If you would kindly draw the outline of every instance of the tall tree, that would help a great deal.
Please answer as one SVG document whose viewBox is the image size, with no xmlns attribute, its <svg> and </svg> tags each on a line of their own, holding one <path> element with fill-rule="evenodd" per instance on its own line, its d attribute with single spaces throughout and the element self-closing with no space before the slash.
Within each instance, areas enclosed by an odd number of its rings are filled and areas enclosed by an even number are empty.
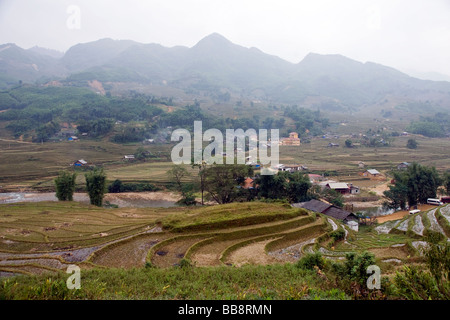
<svg viewBox="0 0 450 320">
<path fill-rule="evenodd" d="M 386 199 L 385 206 L 391 209 L 395 210 L 399 208 L 403 210 L 407 208 L 406 207 L 408 202 L 408 189 L 407 185 L 408 179 L 408 175 L 404 172 L 399 171 L 394 173 L 394 179 L 395 183 L 389 186 L 389 190 L 384 191 L 383 193 Z"/>
<path fill-rule="evenodd" d="M 311 184 L 307 176 L 300 172 L 288 173 L 290 172 L 280 172 L 275 175 L 269 175 L 261 176 L 258 182 L 259 184 L 260 196 L 269 199 L 286 199 L 291 202 L 299 202 L 308 200 L 310 197 L 308 191 L 311 187 Z"/>
<path fill-rule="evenodd" d="M 88 193 L 90 200 L 90 204 L 101 207 L 103 202 L 104 195 L 106 191 L 106 175 L 102 169 L 97 169 L 97 168 L 85 174 L 86 184 L 86 189 Z"/>
<path fill-rule="evenodd" d="M 200 164 L 193 163 L 191 164 L 192 168 L 198 168 L 199 172 L 199 174 L 198 176 L 200 180 L 201 201 L 201 205 L 204 205 L 204 200 L 205 182 L 205 174 L 207 166 L 206 162 L 202 161 L 202 163 Z"/>
<path fill-rule="evenodd" d="M 183 181 L 191 175 L 184 166 L 178 165 L 174 165 L 167 173 L 169 177 L 170 181 L 174 183 L 177 189 L 182 195 L 182 199 L 178 201 L 178 204 L 185 205 L 196 205 L 195 197 L 192 190 L 193 189 L 192 184 L 187 184 Z"/>
<path fill-rule="evenodd" d="M 229 203 L 234 201 L 239 195 L 239 186 L 244 182 L 246 178 L 253 175 L 253 170 L 250 166 L 242 165 L 230 165 L 214 165 L 205 169 L 205 189 L 210 197 L 219 204 Z"/>
<path fill-rule="evenodd" d="M 395 183 L 388 188 L 390 189 L 383 193 L 387 200 L 386 205 L 391 208 L 396 209 L 398 208 L 405 209 L 407 202 L 411 206 L 417 205 L 419 203 L 426 203 L 427 199 L 436 197 L 438 187 L 442 184 L 443 180 L 435 168 L 424 166 L 413 162 L 406 171 L 397 171 L 393 173 Z"/>
<path fill-rule="evenodd" d="M 286 198 L 287 181 L 285 177 L 286 173 L 280 172 L 275 175 L 263 175 L 258 179 L 259 187 L 259 195 L 264 198 L 271 199 L 282 199 Z"/>
<path fill-rule="evenodd" d="M 75 187 L 76 173 L 71 174 L 66 171 L 62 171 L 54 181 L 55 181 L 56 193 L 56 197 L 57 197 L 59 201 L 73 201 L 73 194 L 75 190 Z"/>
<path fill-rule="evenodd" d="M 300 172 L 296 172 L 289 175 L 288 177 L 287 192 L 287 196 L 289 201 L 294 203 L 308 200 L 308 191 L 311 186 L 311 183 L 308 177 L 304 174 Z"/>
</svg>

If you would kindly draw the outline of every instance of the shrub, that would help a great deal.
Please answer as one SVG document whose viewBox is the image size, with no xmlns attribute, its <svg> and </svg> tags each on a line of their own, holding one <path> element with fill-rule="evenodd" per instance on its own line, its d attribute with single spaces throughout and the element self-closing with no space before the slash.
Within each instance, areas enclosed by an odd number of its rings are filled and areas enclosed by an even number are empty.
<svg viewBox="0 0 450 320">
<path fill-rule="evenodd" d="M 159 190 L 157 187 L 152 184 L 148 183 L 123 183 L 121 180 L 117 179 L 115 181 L 108 186 L 108 192 L 110 193 L 131 192 L 140 192 L 151 191 L 155 191 Z"/>
<path fill-rule="evenodd" d="M 416 140 L 414 139 L 409 139 L 407 142 L 407 143 L 406 147 L 410 149 L 417 149 L 417 147 L 418 145 Z"/>
<path fill-rule="evenodd" d="M 369 276 L 370 276 L 367 272 L 367 268 L 371 265 L 375 265 L 375 256 L 366 251 L 359 254 L 352 252 L 346 254 L 346 260 L 343 264 L 341 263 L 334 263 L 332 266 L 334 271 L 341 280 L 347 280 L 351 282 L 356 282 L 360 285 L 365 285 Z"/>
<path fill-rule="evenodd" d="M 178 265 L 181 268 L 191 268 L 193 266 L 190 260 L 185 258 L 181 259 Z"/>
<path fill-rule="evenodd" d="M 314 252 L 316 253 L 308 253 L 297 262 L 296 265 L 298 268 L 308 270 L 313 270 L 316 265 L 319 269 L 323 269 L 325 265 L 325 261 L 321 254 L 318 252 Z"/>
</svg>

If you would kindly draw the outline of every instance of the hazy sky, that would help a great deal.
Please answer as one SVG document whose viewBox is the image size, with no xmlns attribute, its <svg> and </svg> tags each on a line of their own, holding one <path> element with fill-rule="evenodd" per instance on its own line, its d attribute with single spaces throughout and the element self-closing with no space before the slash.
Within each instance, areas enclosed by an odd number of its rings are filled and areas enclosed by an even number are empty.
<svg viewBox="0 0 450 320">
<path fill-rule="evenodd" d="M 265 52 L 295 63 L 299 62 L 310 52 L 325 54 L 338 53 L 361 62 L 372 61 L 403 70 L 413 70 L 423 72 L 432 71 L 450 75 L 450 0 L 382 0 L 376 1 L 354 0 L 175 0 L 7 0 L 0 0 L 0 43 L 12 42 L 24 48 L 29 48 L 35 45 L 65 51 L 74 44 L 92 41 L 102 38 L 129 39 L 144 43 L 159 43 L 165 46 L 183 45 L 191 47 L 208 34 L 215 32 L 220 33 L 234 43 L 247 47 L 256 47 Z"/>
</svg>

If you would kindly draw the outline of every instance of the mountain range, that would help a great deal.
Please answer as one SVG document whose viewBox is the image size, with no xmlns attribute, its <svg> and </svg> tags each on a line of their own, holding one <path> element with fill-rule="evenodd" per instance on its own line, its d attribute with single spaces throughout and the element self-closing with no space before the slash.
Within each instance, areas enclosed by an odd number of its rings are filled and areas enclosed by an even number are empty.
<svg viewBox="0 0 450 320">
<path fill-rule="evenodd" d="M 356 108 L 366 105 L 372 105 L 393 97 L 403 101 L 426 102 L 445 109 L 450 108 L 450 82 L 423 80 L 411 77 L 406 74 L 392 68 L 371 62 L 362 63 L 337 54 L 329 55 L 310 53 L 303 60 L 296 64 L 265 53 L 256 48 L 247 48 L 233 43 L 219 34 L 215 33 L 204 38 L 191 48 L 178 46 L 168 48 L 157 44 L 144 44 L 129 40 L 102 39 L 97 41 L 75 45 L 63 54 L 52 50 L 35 47 L 25 50 L 11 43 L 0 45 L 0 86 L 4 89 L 19 82 L 44 84 L 56 81 L 63 84 L 80 86 L 89 81 L 96 80 L 102 83 L 156 84 L 172 87 L 196 94 L 219 92 L 228 92 L 235 96 L 284 103 L 301 104 L 309 99 L 318 100 L 351 108 Z"/>
</svg>

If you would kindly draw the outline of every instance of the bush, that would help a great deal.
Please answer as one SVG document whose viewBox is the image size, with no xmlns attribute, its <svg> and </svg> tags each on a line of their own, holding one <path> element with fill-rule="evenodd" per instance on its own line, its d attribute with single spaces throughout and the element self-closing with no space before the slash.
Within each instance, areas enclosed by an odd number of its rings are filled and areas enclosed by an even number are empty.
<svg viewBox="0 0 450 320">
<path fill-rule="evenodd" d="M 296 267 L 306 270 L 314 270 L 314 267 L 317 267 L 322 270 L 325 265 L 325 260 L 319 252 L 314 252 L 316 253 L 309 253 L 307 254 L 303 257 L 296 263 Z"/>
<path fill-rule="evenodd" d="M 178 265 L 179 267 L 184 269 L 185 268 L 191 268 L 193 266 L 190 260 L 185 258 L 181 259 Z"/>
<path fill-rule="evenodd" d="M 410 149 L 417 149 L 417 147 L 418 145 L 416 140 L 414 139 L 409 139 L 407 143 L 406 147 Z"/>
<path fill-rule="evenodd" d="M 330 237 L 334 240 L 334 242 L 344 239 L 345 235 L 345 231 L 343 229 L 339 229 L 330 233 Z"/>
<path fill-rule="evenodd" d="M 333 270 L 338 276 L 342 280 L 347 280 L 351 282 L 355 282 L 360 285 L 365 286 L 368 278 L 370 276 L 367 272 L 367 268 L 371 265 L 375 265 L 375 256 L 366 251 L 359 254 L 352 252 L 346 254 L 346 260 L 343 264 L 341 263 L 337 263 L 333 264 Z"/>
<path fill-rule="evenodd" d="M 159 188 L 149 183 L 123 183 L 121 180 L 117 179 L 115 181 L 108 186 L 108 192 L 110 193 L 131 192 L 143 192 L 150 191 L 150 192 L 159 190 Z"/>
</svg>

